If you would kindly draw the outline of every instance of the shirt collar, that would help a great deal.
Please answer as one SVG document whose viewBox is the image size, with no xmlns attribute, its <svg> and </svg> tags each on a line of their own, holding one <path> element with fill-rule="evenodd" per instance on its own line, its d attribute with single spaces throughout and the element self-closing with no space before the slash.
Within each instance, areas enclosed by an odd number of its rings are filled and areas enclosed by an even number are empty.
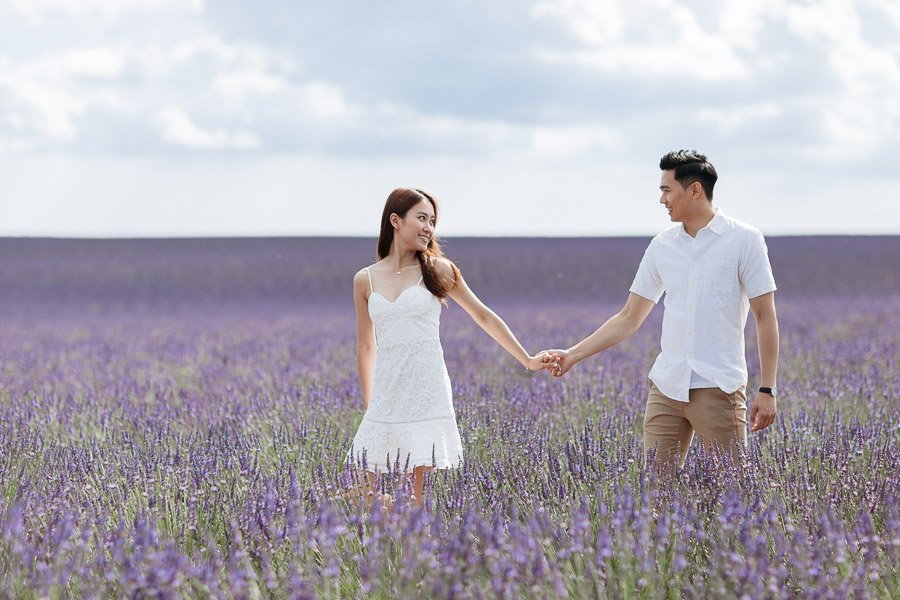
<svg viewBox="0 0 900 600">
<path fill-rule="evenodd" d="M 721 235 L 726 231 L 727 217 L 719 207 L 715 209 L 716 213 L 712 220 L 708 223 L 707 227 L 717 234 Z"/>
<path fill-rule="evenodd" d="M 727 217 L 723 211 L 720 208 L 716 207 L 714 216 L 707 225 L 703 227 L 700 231 L 707 229 L 718 235 L 722 235 L 726 232 Z M 679 235 L 690 239 L 689 234 L 685 231 L 683 223 L 678 227 Z"/>
</svg>

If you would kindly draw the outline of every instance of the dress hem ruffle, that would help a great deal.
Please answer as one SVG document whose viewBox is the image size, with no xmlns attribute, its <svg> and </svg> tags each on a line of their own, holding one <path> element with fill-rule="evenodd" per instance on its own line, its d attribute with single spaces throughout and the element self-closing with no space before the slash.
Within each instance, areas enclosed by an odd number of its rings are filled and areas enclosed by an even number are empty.
<svg viewBox="0 0 900 600">
<path fill-rule="evenodd" d="M 462 467 L 462 459 L 452 462 L 446 459 L 436 459 L 436 466 L 432 461 L 432 457 L 420 460 L 410 458 L 408 470 L 403 469 L 406 465 L 406 459 L 400 461 L 400 472 L 408 473 L 412 473 L 416 467 L 432 467 L 438 470 L 443 470 L 456 469 Z M 374 463 L 367 461 L 365 472 L 370 472 L 387 473 L 389 470 L 385 464 L 376 462 Z M 348 458 L 347 463 L 351 463 L 355 467 L 362 468 L 362 460 L 352 459 Z M 393 468 L 394 463 L 392 461 L 390 471 L 395 472 Z"/>
</svg>

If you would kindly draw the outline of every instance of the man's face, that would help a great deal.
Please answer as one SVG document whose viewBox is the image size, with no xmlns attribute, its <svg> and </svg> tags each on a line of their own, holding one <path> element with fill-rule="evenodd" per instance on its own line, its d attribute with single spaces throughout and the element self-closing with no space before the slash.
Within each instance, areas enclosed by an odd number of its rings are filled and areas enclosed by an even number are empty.
<svg viewBox="0 0 900 600">
<path fill-rule="evenodd" d="M 690 186 L 686 189 L 682 188 L 681 184 L 675 180 L 673 170 L 662 170 L 660 188 L 661 192 L 660 203 L 664 205 L 667 210 L 672 222 L 683 222 L 690 212 L 692 195 Z"/>
</svg>

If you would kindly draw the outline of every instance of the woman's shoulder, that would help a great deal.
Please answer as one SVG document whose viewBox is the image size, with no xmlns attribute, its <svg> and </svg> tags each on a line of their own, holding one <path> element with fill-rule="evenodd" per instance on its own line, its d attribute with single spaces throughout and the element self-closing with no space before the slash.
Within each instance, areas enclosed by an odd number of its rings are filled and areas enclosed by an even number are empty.
<svg viewBox="0 0 900 600">
<path fill-rule="evenodd" d="M 368 289 L 370 278 L 369 270 L 370 266 L 362 268 L 354 274 L 353 281 L 354 287 L 364 286 Z"/>
</svg>

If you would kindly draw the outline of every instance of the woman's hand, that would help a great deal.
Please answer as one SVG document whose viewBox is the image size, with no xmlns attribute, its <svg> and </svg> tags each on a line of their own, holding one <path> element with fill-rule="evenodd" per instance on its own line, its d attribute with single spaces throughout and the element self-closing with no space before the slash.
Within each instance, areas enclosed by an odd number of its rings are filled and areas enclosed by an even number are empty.
<svg viewBox="0 0 900 600">
<path fill-rule="evenodd" d="M 548 352 L 543 351 L 534 356 L 529 355 L 529 356 L 526 362 L 526 369 L 529 371 L 537 371 L 545 369 L 549 369 L 553 367 L 554 363 Z"/>
</svg>

